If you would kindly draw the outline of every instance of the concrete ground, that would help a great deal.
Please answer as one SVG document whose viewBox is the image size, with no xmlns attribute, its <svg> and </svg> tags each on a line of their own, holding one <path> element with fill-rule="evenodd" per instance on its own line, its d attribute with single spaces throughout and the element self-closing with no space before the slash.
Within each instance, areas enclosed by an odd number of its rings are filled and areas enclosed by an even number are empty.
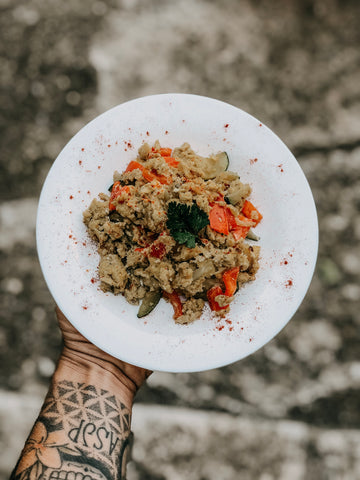
<svg viewBox="0 0 360 480">
<path fill-rule="evenodd" d="M 272 342 L 250 357 L 233 365 L 201 373 L 183 374 L 154 373 L 137 398 L 133 423 L 135 442 L 129 480 L 223 479 L 298 480 L 354 480 L 360 478 L 360 303 L 360 33 L 359 24 L 360 4 L 355 0 L 280 0 L 252 2 L 248 0 L 147 0 L 71 0 L 0 0 L 0 305 L 0 480 L 7 479 L 42 401 L 60 349 L 60 337 L 54 320 L 53 303 L 41 274 L 35 250 L 35 215 L 41 186 L 54 159 L 73 134 L 96 115 L 125 100 L 153 93 L 186 92 L 215 97 L 244 109 L 272 128 L 294 152 L 310 183 L 318 209 L 320 232 L 318 265 L 308 295 L 292 321 Z"/>
</svg>

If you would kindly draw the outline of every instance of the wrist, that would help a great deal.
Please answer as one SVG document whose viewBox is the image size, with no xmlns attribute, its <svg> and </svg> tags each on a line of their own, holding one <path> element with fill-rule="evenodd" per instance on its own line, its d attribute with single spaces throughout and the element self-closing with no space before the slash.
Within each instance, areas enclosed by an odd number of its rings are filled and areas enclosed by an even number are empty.
<svg viewBox="0 0 360 480">
<path fill-rule="evenodd" d="M 106 356 L 102 358 L 94 355 L 68 349 L 65 346 L 60 357 L 58 363 L 53 379 L 56 382 L 64 379 L 80 383 L 95 384 L 99 386 L 104 390 L 116 392 L 126 406 L 131 408 L 137 387 L 133 380 L 126 376 L 118 364 L 116 360 Z"/>
<path fill-rule="evenodd" d="M 81 352 L 70 352 L 65 348 L 60 358 L 41 411 L 27 442 L 12 478 L 18 479 L 25 478 L 68 478 L 72 477 L 105 479 L 110 478 L 125 478 L 126 464 L 130 446 L 131 408 L 133 398 L 132 389 L 127 387 L 119 369 L 114 366 L 100 364 L 81 355 Z"/>
</svg>

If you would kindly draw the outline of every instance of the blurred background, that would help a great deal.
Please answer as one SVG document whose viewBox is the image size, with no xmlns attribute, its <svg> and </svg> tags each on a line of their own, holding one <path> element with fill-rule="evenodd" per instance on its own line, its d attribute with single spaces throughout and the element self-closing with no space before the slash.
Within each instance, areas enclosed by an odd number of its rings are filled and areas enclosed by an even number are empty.
<svg viewBox="0 0 360 480">
<path fill-rule="evenodd" d="M 0 0 L 0 305 L 0 480 L 8 478 L 40 407 L 60 349 L 60 337 L 54 317 L 54 305 L 41 274 L 35 247 L 35 217 L 41 186 L 54 159 L 71 137 L 87 122 L 114 105 L 147 94 L 171 92 L 193 93 L 214 97 L 242 108 L 274 130 L 295 154 L 310 183 L 318 209 L 320 229 L 320 247 L 317 267 L 308 295 L 290 324 L 272 341 L 250 358 L 223 368 L 200 373 L 182 374 L 155 373 L 137 397 L 133 422 L 135 437 L 133 458 L 128 468 L 128 480 L 231 480 L 235 479 L 286 480 L 351 480 L 360 479 L 360 283 L 360 32 L 359 25 L 360 3 L 355 0 L 212 0 L 86 0 Z"/>
</svg>

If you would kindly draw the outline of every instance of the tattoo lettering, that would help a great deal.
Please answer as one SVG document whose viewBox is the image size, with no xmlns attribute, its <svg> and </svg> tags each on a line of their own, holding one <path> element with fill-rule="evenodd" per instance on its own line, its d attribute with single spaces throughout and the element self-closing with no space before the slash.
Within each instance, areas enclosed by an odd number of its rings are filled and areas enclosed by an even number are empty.
<svg viewBox="0 0 360 480">
<path fill-rule="evenodd" d="M 115 448 L 120 441 L 120 439 L 118 436 L 114 436 L 113 431 L 109 431 L 103 426 L 97 428 L 94 423 L 87 423 L 83 420 L 81 420 L 79 427 L 73 428 L 68 434 L 69 439 L 75 444 L 78 444 L 85 447 L 90 447 L 94 448 L 98 450 L 104 450 L 111 456 Z"/>
<path fill-rule="evenodd" d="M 63 381 L 54 385 L 46 399 L 39 417 L 31 433 L 25 446 L 20 460 L 14 470 L 11 480 L 100 480 L 104 479 L 125 478 L 127 456 L 129 447 L 131 416 L 131 411 L 111 393 L 105 390 L 81 383 Z"/>
</svg>

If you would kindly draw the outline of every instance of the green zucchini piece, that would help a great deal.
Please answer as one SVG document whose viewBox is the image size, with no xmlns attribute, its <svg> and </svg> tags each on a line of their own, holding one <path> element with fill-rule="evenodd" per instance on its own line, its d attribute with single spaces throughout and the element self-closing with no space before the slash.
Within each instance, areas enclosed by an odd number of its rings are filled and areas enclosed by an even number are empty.
<svg viewBox="0 0 360 480">
<path fill-rule="evenodd" d="M 255 241 L 257 241 L 261 238 L 258 236 L 250 229 L 247 234 L 246 239 L 249 239 Z"/>
<path fill-rule="evenodd" d="M 149 314 L 155 307 L 159 302 L 162 296 L 162 291 L 163 290 L 159 289 L 154 291 L 149 291 L 144 297 L 141 304 L 138 312 L 137 315 L 138 318 L 141 318 Z"/>
<path fill-rule="evenodd" d="M 217 160 L 218 164 L 218 168 L 219 172 L 218 173 L 228 170 L 229 164 L 229 158 L 227 152 L 223 151 L 225 152 L 221 152 L 215 155 L 215 157 Z"/>
<path fill-rule="evenodd" d="M 225 198 L 225 200 L 226 202 L 232 204 L 230 205 L 235 205 L 239 203 L 242 199 L 242 191 L 239 189 L 232 189 L 234 190 L 229 189 Z"/>
<path fill-rule="evenodd" d="M 219 153 L 210 157 L 204 159 L 203 164 L 203 179 L 208 180 L 214 178 L 220 174 L 228 169 L 229 165 L 229 158 L 227 152 L 219 152 Z"/>
</svg>

